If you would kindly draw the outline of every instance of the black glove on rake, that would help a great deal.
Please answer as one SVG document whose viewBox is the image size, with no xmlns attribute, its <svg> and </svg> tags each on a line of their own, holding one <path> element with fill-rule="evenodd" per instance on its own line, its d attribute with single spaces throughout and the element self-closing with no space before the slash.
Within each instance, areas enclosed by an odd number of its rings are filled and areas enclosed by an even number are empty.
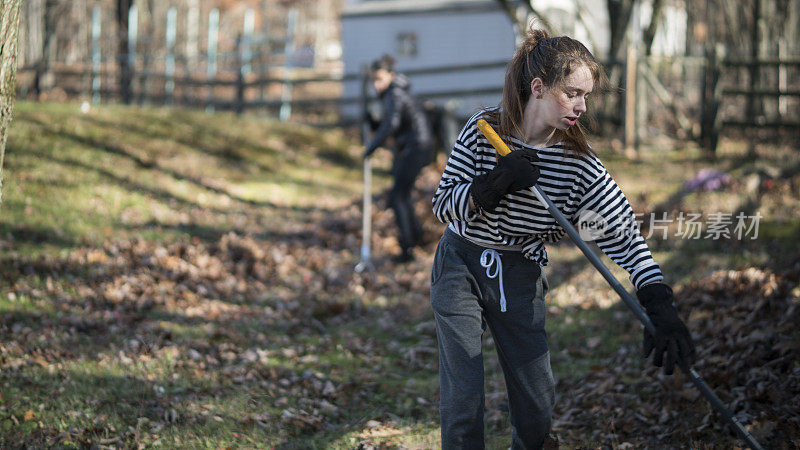
<svg viewBox="0 0 800 450">
<path fill-rule="evenodd" d="M 496 167 L 487 173 L 476 176 L 470 189 L 470 193 L 475 204 L 484 210 L 492 210 L 497 207 L 503 196 L 508 193 L 528 189 L 535 184 L 539 176 L 539 171 L 535 164 L 539 160 L 534 149 L 521 149 L 511 152 L 506 156 L 498 159 Z"/>
<path fill-rule="evenodd" d="M 696 354 L 691 336 L 683 321 L 679 318 L 677 310 L 673 304 L 673 290 L 664 283 L 656 283 L 642 287 L 637 292 L 637 296 L 657 331 L 655 337 L 645 329 L 643 343 L 643 355 L 646 359 L 654 350 L 653 364 L 658 367 L 664 367 L 665 374 L 669 375 L 673 374 L 675 364 L 681 361 L 689 365 L 694 362 Z M 666 353 L 666 366 L 664 359 Z"/>
</svg>

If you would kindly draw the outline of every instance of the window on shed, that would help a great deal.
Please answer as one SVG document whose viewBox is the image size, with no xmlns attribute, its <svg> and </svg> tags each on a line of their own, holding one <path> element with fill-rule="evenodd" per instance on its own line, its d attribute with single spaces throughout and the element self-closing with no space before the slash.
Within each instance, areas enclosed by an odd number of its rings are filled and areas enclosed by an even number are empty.
<svg viewBox="0 0 800 450">
<path fill-rule="evenodd" d="M 397 34 L 396 43 L 397 41 L 397 55 L 402 56 L 415 56 L 417 53 L 417 34 L 413 32 L 402 32 Z"/>
</svg>

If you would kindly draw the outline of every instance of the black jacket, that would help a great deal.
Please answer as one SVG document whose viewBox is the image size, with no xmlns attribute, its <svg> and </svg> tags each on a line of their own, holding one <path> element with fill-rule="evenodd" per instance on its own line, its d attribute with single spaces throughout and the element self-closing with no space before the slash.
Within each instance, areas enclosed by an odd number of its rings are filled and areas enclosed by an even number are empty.
<svg viewBox="0 0 800 450">
<path fill-rule="evenodd" d="M 404 75 L 397 74 L 389 86 L 380 96 L 383 104 L 383 117 L 374 134 L 366 146 L 366 151 L 369 155 L 378 147 L 382 145 L 391 136 L 395 137 L 396 151 L 401 152 L 410 147 L 426 149 L 433 145 L 433 136 L 425 112 L 419 103 L 410 93 L 410 83 Z"/>
</svg>

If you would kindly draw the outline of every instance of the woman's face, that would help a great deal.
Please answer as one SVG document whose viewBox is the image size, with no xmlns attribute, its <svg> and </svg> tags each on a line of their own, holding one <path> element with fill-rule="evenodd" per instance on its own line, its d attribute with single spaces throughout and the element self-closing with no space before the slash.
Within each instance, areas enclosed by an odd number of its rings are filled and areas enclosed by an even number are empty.
<svg viewBox="0 0 800 450">
<path fill-rule="evenodd" d="M 378 93 L 384 92 L 389 86 L 393 78 L 393 74 L 385 69 L 379 69 L 373 73 L 373 85 L 375 89 Z"/>
<path fill-rule="evenodd" d="M 581 65 L 568 76 L 559 84 L 548 88 L 540 87 L 537 94 L 536 82 L 532 83 L 532 94 L 536 97 L 544 100 L 541 111 L 542 118 L 547 126 L 561 130 L 565 130 L 575 124 L 580 116 L 587 111 L 586 101 L 594 86 L 593 75 L 586 65 Z"/>
</svg>

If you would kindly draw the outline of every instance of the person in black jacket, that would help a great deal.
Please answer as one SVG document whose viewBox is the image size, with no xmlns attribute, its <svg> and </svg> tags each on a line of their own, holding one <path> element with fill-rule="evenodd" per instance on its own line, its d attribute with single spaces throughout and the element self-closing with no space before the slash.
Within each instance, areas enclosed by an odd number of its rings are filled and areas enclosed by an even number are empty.
<svg viewBox="0 0 800 450">
<path fill-rule="evenodd" d="M 410 92 L 410 83 L 406 77 L 393 71 L 394 60 L 390 55 L 385 55 L 371 64 L 371 76 L 373 85 L 382 101 L 383 115 L 380 122 L 368 118 L 373 126 L 374 134 L 365 146 L 364 158 L 368 157 L 391 137 L 394 138 L 393 154 L 394 158 L 392 172 L 394 183 L 389 195 L 389 205 L 393 209 L 399 231 L 399 243 L 402 250 L 401 254 L 394 258 L 396 262 L 407 262 L 413 259 L 412 248 L 420 243 L 422 236 L 422 228 L 416 216 L 411 198 L 411 192 L 415 181 L 422 168 L 431 160 L 433 149 L 433 136 L 426 116 L 420 104 Z"/>
</svg>

